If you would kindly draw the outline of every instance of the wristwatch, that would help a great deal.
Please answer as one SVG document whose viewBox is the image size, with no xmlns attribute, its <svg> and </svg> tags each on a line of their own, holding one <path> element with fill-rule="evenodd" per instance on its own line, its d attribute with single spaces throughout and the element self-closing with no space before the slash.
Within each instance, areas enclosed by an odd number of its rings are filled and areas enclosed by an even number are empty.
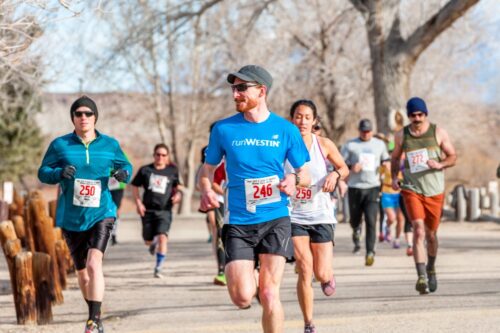
<svg viewBox="0 0 500 333">
<path fill-rule="evenodd" d="M 293 176 L 294 174 L 296 179 L 295 184 L 295 186 L 298 186 L 300 182 L 300 178 L 298 174 L 297 173 L 293 173 Z"/>
</svg>

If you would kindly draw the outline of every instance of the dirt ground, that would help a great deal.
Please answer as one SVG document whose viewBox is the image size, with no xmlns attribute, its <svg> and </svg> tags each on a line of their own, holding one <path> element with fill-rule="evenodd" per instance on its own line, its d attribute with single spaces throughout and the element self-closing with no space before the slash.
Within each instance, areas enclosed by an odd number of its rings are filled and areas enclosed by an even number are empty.
<svg viewBox="0 0 500 333">
<path fill-rule="evenodd" d="M 364 267 L 364 256 L 351 254 L 350 226 L 342 223 L 337 226 L 334 268 L 337 280 L 337 294 L 330 298 L 323 296 L 319 284 L 315 282 L 315 323 L 319 333 L 348 332 L 453 332 L 500 332 L 500 224 L 489 222 L 465 223 L 443 222 L 440 229 L 440 250 L 437 262 L 439 289 L 435 294 L 420 296 L 414 289 L 416 275 L 413 260 L 405 255 L 405 249 L 394 250 L 388 243 L 377 243 L 377 256 L 373 267 Z M 199 215 L 175 219 L 171 232 L 164 279 L 153 279 L 154 259 L 147 251 L 141 240 L 140 224 L 136 215 L 132 213 L 123 218 L 119 227 L 119 245 L 108 248 L 104 264 L 106 289 L 103 314 L 106 332 L 156 333 L 165 332 L 261 332 L 260 323 L 261 307 L 255 302 L 249 310 L 238 310 L 231 303 L 225 287 L 216 286 L 211 283 L 216 271 L 214 258 L 207 240 L 208 235 L 203 217 Z M 0 254 L 0 333 L 37 332 L 82 332 L 87 315 L 87 308 L 80 295 L 74 275 L 69 278 L 69 288 L 64 291 L 65 304 L 53 307 L 54 323 L 46 326 L 28 327 L 16 326 L 14 307 L 4 257 Z M 287 265 L 282 288 L 282 299 L 286 314 L 285 333 L 303 333 L 302 317 L 296 298 L 295 284 L 297 279 L 292 265 Z"/>
</svg>

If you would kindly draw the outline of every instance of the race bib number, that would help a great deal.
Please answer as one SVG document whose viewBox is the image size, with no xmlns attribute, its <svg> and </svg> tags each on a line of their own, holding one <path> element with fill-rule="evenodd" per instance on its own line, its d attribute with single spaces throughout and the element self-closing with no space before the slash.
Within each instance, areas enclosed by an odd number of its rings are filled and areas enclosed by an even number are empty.
<svg viewBox="0 0 500 333">
<path fill-rule="evenodd" d="M 257 205 L 267 204 L 281 201 L 281 197 L 279 189 L 278 190 L 279 179 L 277 175 L 274 176 L 251 179 L 245 179 L 245 186 L 246 208 L 249 212 L 255 213 Z"/>
<path fill-rule="evenodd" d="M 359 156 L 359 163 L 361 164 L 363 172 L 364 171 L 376 171 L 375 155 L 371 153 L 361 153 Z"/>
<path fill-rule="evenodd" d="M 429 166 L 427 164 L 428 159 L 429 161 L 429 157 L 427 149 L 423 148 L 424 149 L 420 149 L 412 151 L 407 153 L 407 157 L 409 164 L 411 173 L 416 173 L 424 171 L 429 169 Z"/>
<path fill-rule="evenodd" d="M 109 191 L 110 190 L 115 190 L 120 189 L 120 182 L 118 181 L 113 177 L 109 177 L 108 184 Z"/>
<path fill-rule="evenodd" d="M 152 174 L 150 175 L 149 184 L 149 188 L 152 192 L 161 194 L 165 194 L 169 181 L 168 177 L 160 175 Z"/>
<path fill-rule="evenodd" d="M 86 207 L 91 207 L 96 208 L 100 206 L 101 190 L 101 184 L 100 180 L 76 179 L 75 178 L 74 187 L 73 203 L 75 206 Z"/>
<path fill-rule="evenodd" d="M 310 210 L 313 208 L 314 196 L 315 195 L 317 191 L 312 187 L 304 188 L 300 187 L 302 188 L 297 188 L 297 190 L 295 194 L 292 198 L 292 203 L 294 211 L 295 210 Z"/>
</svg>

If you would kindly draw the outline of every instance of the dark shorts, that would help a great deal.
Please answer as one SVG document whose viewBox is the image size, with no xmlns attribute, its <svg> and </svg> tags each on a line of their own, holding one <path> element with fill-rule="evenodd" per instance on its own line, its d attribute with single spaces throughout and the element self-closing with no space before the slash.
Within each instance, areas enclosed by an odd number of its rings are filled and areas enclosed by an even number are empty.
<svg viewBox="0 0 500 333">
<path fill-rule="evenodd" d="M 76 269 L 79 270 L 86 268 L 86 262 L 89 249 L 97 249 L 104 253 L 106 249 L 113 227 L 115 220 L 114 218 L 107 218 L 95 224 L 93 227 L 88 230 L 79 232 L 66 230 L 63 229 L 63 235 L 70 250 Z"/>
<path fill-rule="evenodd" d="M 144 217 L 141 218 L 143 227 L 143 233 L 142 231 L 144 241 L 152 241 L 155 236 L 160 234 L 164 234 L 168 235 L 171 226 L 172 220 L 172 212 L 169 210 L 146 210 Z"/>
<path fill-rule="evenodd" d="M 123 199 L 124 194 L 124 190 L 123 189 L 120 189 L 116 190 L 110 191 L 112 198 L 113 201 L 117 208 L 118 209 L 120 208 L 122 199 Z"/>
<path fill-rule="evenodd" d="M 291 227 L 290 218 L 286 216 L 263 223 L 247 225 L 242 225 L 224 224 L 222 232 L 222 238 L 225 250 L 226 258 L 226 264 L 234 260 L 257 260 L 259 254 L 274 254 L 282 256 L 288 259 L 293 256 L 293 245 L 291 241 Z"/>
<path fill-rule="evenodd" d="M 300 224 L 292 223 L 292 237 L 301 236 L 310 236 L 310 243 L 326 243 L 330 242 L 334 243 L 334 238 L 335 224 L 326 224 L 304 225 Z"/>
</svg>

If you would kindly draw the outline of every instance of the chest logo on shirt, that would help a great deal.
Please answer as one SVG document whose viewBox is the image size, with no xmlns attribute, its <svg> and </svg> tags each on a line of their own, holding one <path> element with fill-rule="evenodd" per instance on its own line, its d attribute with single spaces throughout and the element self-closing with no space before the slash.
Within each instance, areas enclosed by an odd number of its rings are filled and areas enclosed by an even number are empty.
<svg viewBox="0 0 500 333">
<path fill-rule="evenodd" d="M 149 185 L 149 189 L 153 192 L 161 194 L 165 194 L 166 193 L 166 189 L 169 182 L 169 181 L 168 177 L 154 174 L 150 174 Z"/>
<path fill-rule="evenodd" d="M 232 142 L 232 146 L 238 147 L 243 146 L 249 146 L 266 147 L 270 147 L 279 148 L 280 146 L 279 136 L 280 135 L 276 134 L 271 137 L 271 140 L 261 139 L 252 138 L 248 138 L 241 140 L 233 140 Z"/>
</svg>

